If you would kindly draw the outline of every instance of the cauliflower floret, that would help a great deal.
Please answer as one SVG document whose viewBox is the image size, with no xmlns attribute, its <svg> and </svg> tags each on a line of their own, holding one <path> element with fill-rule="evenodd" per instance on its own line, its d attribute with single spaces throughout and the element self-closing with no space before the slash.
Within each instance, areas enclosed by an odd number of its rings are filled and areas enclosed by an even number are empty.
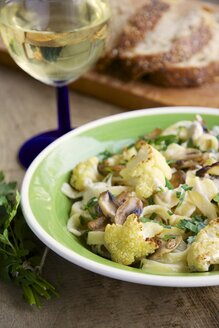
<svg viewBox="0 0 219 328">
<path fill-rule="evenodd" d="M 159 187 L 165 187 L 165 178 L 171 179 L 171 170 L 162 154 L 150 145 L 148 144 L 144 144 L 136 155 L 131 158 L 124 169 L 120 173 L 124 180 L 127 185 L 134 187 L 137 195 L 141 198 L 146 198 L 150 197 L 153 193 L 157 191 Z"/>
<path fill-rule="evenodd" d="M 98 181 L 100 177 L 97 167 L 98 167 L 98 158 L 96 157 L 92 157 L 85 161 L 80 163 L 73 169 L 72 174 L 70 181 L 71 186 L 80 191 L 83 191 L 89 186 L 93 183 Z"/>
<path fill-rule="evenodd" d="M 130 265 L 137 260 L 150 254 L 154 252 L 159 247 L 158 243 L 155 239 L 149 238 L 145 240 L 145 236 L 144 227 L 142 223 L 138 221 L 138 217 L 134 214 L 130 214 L 127 219 L 123 225 L 113 224 L 112 225 L 108 224 L 106 227 L 104 237 L 104 244 L 107 249 L 110 253 L 113 261 L 126 265 Z M 154 229 L 154 233 L 153 237 L 157 234 L 157 229 Z M 151 237 L 151 230 L 150 235 Z"/>
<path fill-rule="evenodd" d="M 137 154 L 135 147 L 130 147 L 132 148 L 124 148 L 120 154 L 117 154 L 113 155 L 105 160 L 106 163 L 110 166 L 118 165 L 122 163 L 122 162 L 129 161 L 133 156 Z"/>
<path fill-rule="evenodd" d="M 195 241 L 190 247 L 188 251 L 187 262 L 188 260 L 188 265 L 191 271 L 208 271 L 211 264 L 219 264 L 219 218 L 213 220 L 204 228 L 197 234 Z"/>
</svg>

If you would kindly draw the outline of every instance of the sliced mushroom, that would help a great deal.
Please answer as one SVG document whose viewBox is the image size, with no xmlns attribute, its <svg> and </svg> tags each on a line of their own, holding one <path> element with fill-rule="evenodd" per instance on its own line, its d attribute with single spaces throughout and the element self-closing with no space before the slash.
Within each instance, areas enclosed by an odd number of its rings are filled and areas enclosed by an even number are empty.
<svg viewBox="0 0 219 328">
<path fill-rule="evenodd" d="M 196 172 L 196 176 L 200 177 L 204 177 L 207 173 L 214 176 L 219 176 L 219 162 L 215 162 L 217 163 L 213 163 L 212 165 L 208 165 L 203 167 Z"/>
<path fill-rule="evenodd" d="M 106 159 L 106 161 L 102 161 L 104 162 L 98 164 L 98 169 L 99 173 L 105 176 L 109 174 L 109 173 L 113 173 L 115 175 L 119 175 L 119 172 L 126 166 L 122 164 L 112 165 L 110 165 Z"/>
<path fill-rule="evenodd" d="M 118 207 L 122 205 L 127 199 L 131 197 L 131 192 L 129 191 L 125 191 L 121 193 L 116 197 L 116 199 L 118 206 Z"/>
<path fill-rule="evenodd" d="M 158 249 L 148 258 L 152 260 L 157 260 L 161 258 L 164 255 L 171 252 L 178 247 L 182 240 L 182 236 L 173 236 L 173 238 L 171 238 L 167 241 L 161 240 L 163 239 L 159 239 L 159 243 L 160 245 Z"/>
<path fill-rule="evenodd" d="M 101 193 L 99 197 L 98 202 L 100 208 L 104 216 L 108 218 L 114 219 L 118 206 L 115 202 L 115 198 L 114 197 L 109 191 L 104 191 L 106 192 Z"/>
<path fill-rule="evenodd" d="M 186 175 L 184 171 L 180 170 L 177 171 L 172 174 L 172 178 L 171 178 L 170 182 L 173 186 L 174 188 L 178 188 L 180 184 L 184 184 L 186 180 Z"/>
<path fill-rule="evenodd" d="M 96 219 L 89 221 L 87 225 L 88 229 L 92 231 L 104 231 L 106 226 L 109 222 L 107 218 L 103 216 L 101 217 L 100 217 Z"/>
<path fill-rule="evenodd" d="M 159 136 L 161 135 L 162 131 L 160 128 L 155 128 L 153 131 L 146 135 L 146 137 L 148 137 L 150 139 L 155 139 Z"/>
<path fill-rule="evenodd" d="M 143 208 L 143 204 L 141 200 L 135 197 L 130 197 L 117 209 L 114 221 L 117 224 L 121 224 L 121 225 L 126 221 L 127 217 L 131 214 L 135 214 L 139 217 L 142 212 Z"/>
<path fill-rule="evenodd" d="M 192 153 L 192 152 L 187 154 L 184 158 L 176 160 L 175 162 L 171 164 L 171 167 L 173 167 L 179 170 L 180 169 L 195 169 L 198 165 L 202 165 L 209 157 L 209 154 L 205 153 L 204 154 L 200 152 L 198 153 L 196 152 Z"/>
</svg>

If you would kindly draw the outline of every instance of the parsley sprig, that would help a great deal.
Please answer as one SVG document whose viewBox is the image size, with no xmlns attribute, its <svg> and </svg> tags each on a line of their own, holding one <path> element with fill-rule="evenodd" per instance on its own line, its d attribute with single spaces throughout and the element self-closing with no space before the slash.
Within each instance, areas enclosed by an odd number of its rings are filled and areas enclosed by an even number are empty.
<svg viewBox="0 0 219 328">
<path fill-rule="evenodd" d="M 182 184 L 184 185 L 181 185 L 181 191 L 177 191 L 176 194 L 176 196 L 179 200 L 177 207 L 180 207 L 182 204 L 185 198 L 187 190 L 188 191 L 192 191 L 190 190 L 194 189 L 186 184 Z"/>
<path fill-rule="evenodd" d="M 196 234 L 203 229 L 206 225 L 205 220 L 206 222 L 206 217 L 201 216 L 197 215 L 195 215 L 190 219 L 192 220 L 184 219 L 180 220 L 180 221 L 177 225 L 177 227 L 181 229 L 186 231 L 187 232 L 191 232 L 195 234 Z"/>
<path fill-rule="evenodd" d="M 161 150 L 165 151 L 168 147 L 170 144 L 174 143 L 178 143 L 179 141 L 179 140 L 178 136 L 174 135 L 170 135 L 160 136 L 160 135 L 155 138 L 156 139 L 151 139 L 146 136 L 143 137 L 143 141 L 144 140 L 152 145 L 159 150 Z"/>
<path fill-rule="evenodd" d="M 42 277 L 41 273 L 45 260 L 48 249 L 45 250 L 43 256 L 40 256 L 39 251 L 39 246 L 34 241 L 33 243 L 34 237 L 27 225 L 22 214 L 20 207 L 20 197 L 15 182 L 6 183 L 3 172 L 0 171 L 0 278 L 6 281 L 11 281 L 18 285 L 22 289 L 24 298 L 31 305 L 36 305 L 37 307 L 41 307 L 41 298 L 49 299 L 53 296 L 58 296 L 58 294 L 54 287 Z"/>
</svg>

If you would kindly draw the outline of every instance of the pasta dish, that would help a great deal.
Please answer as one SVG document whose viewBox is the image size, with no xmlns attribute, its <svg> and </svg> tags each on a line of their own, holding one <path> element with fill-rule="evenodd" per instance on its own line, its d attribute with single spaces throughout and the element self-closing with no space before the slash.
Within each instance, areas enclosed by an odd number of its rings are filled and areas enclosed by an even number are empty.
<svg viewBox="0 0 219 328">
<path fill-rule="evenodd" d="M 71 214 L 67 224 L 67 229 L 82 240 L 92 252 L 118 263 L 139 268 L 146 272 L 162 274 L 192 272 L 203 272 L 219 270 L 219 127 L 215 126 L 210 131 L 199 114 L 193 121 L 179 121 L 163 130 L 157 128 L 151 132 L 140 137 L 116 153 L 107 150 L 78 164 L 73 168 L 69 183 L 65 183 L 62 187 L 62 192 L 72 200 Z"/>
</svg>

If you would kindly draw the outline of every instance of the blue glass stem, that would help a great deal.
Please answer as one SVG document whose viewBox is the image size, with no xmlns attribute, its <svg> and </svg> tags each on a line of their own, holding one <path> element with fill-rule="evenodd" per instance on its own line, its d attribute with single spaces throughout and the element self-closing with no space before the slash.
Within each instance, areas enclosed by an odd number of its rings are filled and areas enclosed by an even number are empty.
<svg viewBox="0 0 219 328">
<path fill-rule="evenodd" d="M 71 130 L 70 110 L 69 101 L 69 95 L 68 88 L 67 86 L 63 86 L 61 87 L 57 87 L 56 91 L 57 97 L 57 101 L 58 121 L 58 134 L 61 136 Z"/>
<path fill-rule="evenodd" d="M 28 168 L 31 163 L 38 154 L 45 148 L 55 140 L 64 134 L 71 130 L 70 114 L 69 99 L 68 89 L 67 85 L 62 87 L 57 87 L 57 103 L 58 125 L 58 129 L 50 131 L 45 132 L 37 135 L 28 140 L 24 143 L 19 151 L 18 156 L 19 162 L 24 168 Z"/>
</svg>

